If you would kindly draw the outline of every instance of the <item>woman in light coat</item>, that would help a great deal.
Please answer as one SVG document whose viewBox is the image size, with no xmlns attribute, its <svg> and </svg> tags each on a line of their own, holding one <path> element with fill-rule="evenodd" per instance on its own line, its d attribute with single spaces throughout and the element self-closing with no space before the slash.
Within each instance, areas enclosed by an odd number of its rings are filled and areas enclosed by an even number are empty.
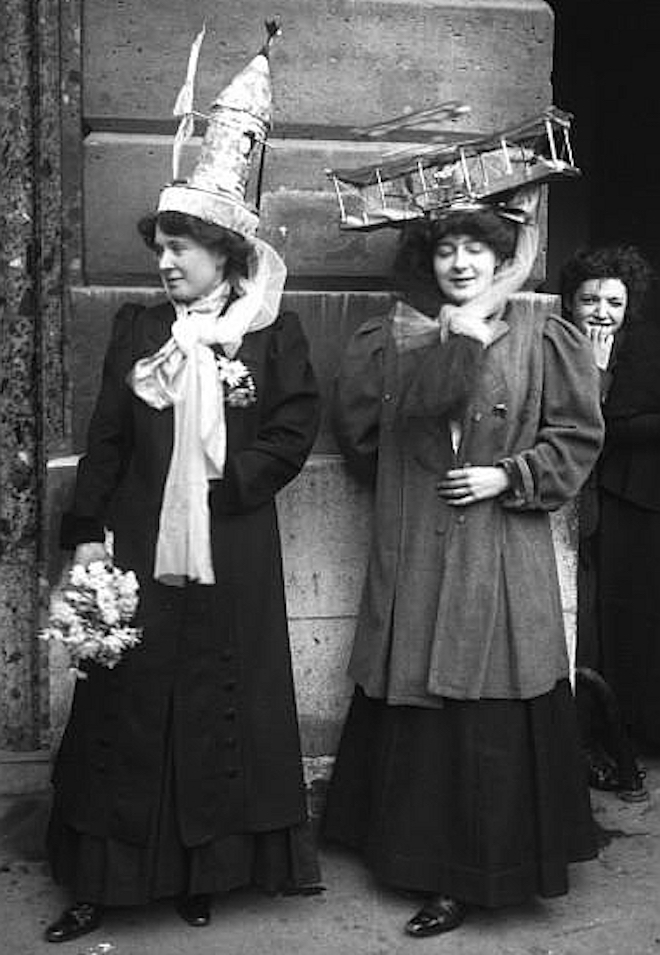
<svg viewBox="0 0 660 955">
<path fill-rule="evenodd" d="M 349 463 L 361 474 L 375 475 L 374 534 L 349 671 L 357 685 L 339 749 L 324 824 L 325 837 L 357 849 L 379 881 L 421 894 L 422 906 L 405 927 L 410 936 L 421 937 L 455 929 L 474 906 L 498 907 L 567 892 L 567 863 L 595 856 L 587 783 L 580 759 L 549 513 L 576 495 L 598 453 L 603 435 L 596 372 L 584 338 L 565 321 L 502 299 L 518 232 L 518 250 L 534 225 L 513 225 L 505 212 L 487 209 L 456 212 L 412 228 L 404 238 L 394 271 L 402 294 L 388 314 L 361 326 L 348 346 L 337 383 L 337 432 Z"/>
</svg>

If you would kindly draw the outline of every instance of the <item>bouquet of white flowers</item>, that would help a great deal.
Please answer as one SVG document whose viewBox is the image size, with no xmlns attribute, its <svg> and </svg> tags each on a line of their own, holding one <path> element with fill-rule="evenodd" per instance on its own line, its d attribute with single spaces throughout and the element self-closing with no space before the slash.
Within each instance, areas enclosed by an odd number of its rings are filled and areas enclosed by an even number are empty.
<svg viewBox="0 0 660 955">
<path fill-rule="evenodd" d="M 49 625 L 38 635 L 45 641 L 57 641 L 67 648 L 70 658 L 70 669 L 84 679 L 87 675 L 79 667 L 85 661 L 93 662 L 109 668 L 115 667 L 125 649 L 135 646 L 141 639 L 141 629 L 129 626 L 138 606 L 138 581 L 133 571 L 122 571 L 101 561 L 92 561 L 87 568 L 76 564 L 70 571 L 69 582 L 53 594 L 50 601 Z"/>
</svg>

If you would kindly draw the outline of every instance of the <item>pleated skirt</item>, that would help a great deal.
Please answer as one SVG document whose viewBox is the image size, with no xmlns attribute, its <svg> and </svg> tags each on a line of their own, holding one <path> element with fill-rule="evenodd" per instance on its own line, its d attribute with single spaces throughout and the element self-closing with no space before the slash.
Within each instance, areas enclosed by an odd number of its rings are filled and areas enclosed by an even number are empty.
<svg viewBox="0 0 660 955">
<path fill-rule="evenodd" d="M 243 887 L 254 887 L 270 894 L 311 894 L 319 890 L 321 879 L 314 836 L 310 823 L 274 831 L 233 833 L 193 848 L 184 846 L 179 829 L 176 809 L 171 740 L 170 757 L 165 763 L 155 827 L 146 845 L 135 845 L 110 838 L 100 838 L 74 829 L 62 818 L 55 795 L 47 833 L 47 850 L 54 881 L 67 887 L 73 900 L 108 906 L 144 905 L 156 899 L 194 894 L 220 894 Z"/>
<path fill-rule="evenodd" d="M 524 902 L 534 895 L 553 897 L 568 892 L 568 863 L 594 858 L 597 850 L 584 764 L 580 754 L 574 701 L 568 681 L 560 681 L 551 692 L 531 700 L 446 701 L 442 709 L 395 706 L 368 697 L 357 687 L 346 721 L 330 786 L 322 827 L 324 838 L 359 851 L 375 877 L 388 886 L 425 893 L 443 893 L 475 905 L 497 907 Z"/>
</svg>

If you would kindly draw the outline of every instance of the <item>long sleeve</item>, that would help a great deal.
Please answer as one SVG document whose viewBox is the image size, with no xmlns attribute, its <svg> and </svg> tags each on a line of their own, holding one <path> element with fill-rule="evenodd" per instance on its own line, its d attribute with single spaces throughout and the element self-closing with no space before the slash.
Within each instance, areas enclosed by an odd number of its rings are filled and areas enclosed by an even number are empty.
<svg viewBox="0 0 660 955">
<path fill-rule="evenodd" d="M 319 427 L 320 402 L 317 384 L 309 359 L 308 345 L 296 313 L 283 313 L 275 324 L 267 354 L 263 403 L 260 410 L 260 421 L 255 438 L 248 446 L 235 451 L 229 449 L 223 479 L 211 483 L 210 504 L 212 513 L 235 514 L 253 510 L 269 501 L 298 474 L 311 450 Z"/>
<path fill-rule="evenodd" d="M 359 327 L 347 345 L 335 383 L 333 414 L 335 432 L 339 446 L 345 457 L 348 466 L 358 479 L 371 480 L 375 476 L 383 395 L 383 379 L 385 338 L 386 332 L 382 320 L 374 319 Z"/>
<path fill-rule="evenodd" d="M 550 317 L 546 322 L 543 337 L 543 387 L 541 403 L 541 416 L 536 441 L 532 447 L 512 456 L 503 462 L 513 480 L 513 493 L 502 499 L 503 506 L 516 509 L 555 510 L 575 496 L 595 465 L 603 440 L 604 428 L 600 406 L 597 370 L 585 339 L 574 327 L 558 318 Z"/>
<path fill-rule="evenodd" d="M 79 543 L 103 540 L 107 506 L 120 480 L 130 454 L 132 438 L 131 393 L 125 379 L 132 363 L 133 319 L 143 306 L 133 303 L 124 304 L 115 317 L 103 367 L 101 387 L 89 425 L 86 451 L 79 463 L 72 507 L 63 517 L 60 532 L 60 544 L 65 549 L 74 549 Z"/>
</svg>

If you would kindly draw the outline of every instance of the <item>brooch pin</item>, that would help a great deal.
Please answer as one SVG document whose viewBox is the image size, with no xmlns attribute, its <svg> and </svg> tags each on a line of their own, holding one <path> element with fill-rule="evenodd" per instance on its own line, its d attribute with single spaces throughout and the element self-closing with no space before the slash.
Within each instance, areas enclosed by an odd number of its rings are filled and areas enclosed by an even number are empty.
<svg viewBox="0 0 660 955">
<path fill-rule="evenodd" d="M 220 354 L 216 354 L 215 359 L 220 380 L 223 385 L 225 403 L 231 407 L 246 408 L 256 403 L 257 397 L 256 387 L 253 377 L 246 365 L 241 360 L 231 360 Z"/>
</svg>

